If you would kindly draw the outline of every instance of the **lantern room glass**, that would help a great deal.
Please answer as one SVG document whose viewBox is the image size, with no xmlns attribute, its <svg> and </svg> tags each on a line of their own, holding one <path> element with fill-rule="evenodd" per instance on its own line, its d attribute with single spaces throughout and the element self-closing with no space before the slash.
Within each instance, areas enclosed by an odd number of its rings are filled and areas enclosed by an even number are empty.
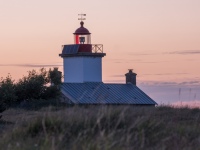
<svg viewBox="0 0 200 150">
<path fill-rule="evenodd" d="M 84 35 L 75 34 L 74 37 L 74 43 L 77 44 L 91 44 L 91 38 L 90 34 Z"/>
</svg>

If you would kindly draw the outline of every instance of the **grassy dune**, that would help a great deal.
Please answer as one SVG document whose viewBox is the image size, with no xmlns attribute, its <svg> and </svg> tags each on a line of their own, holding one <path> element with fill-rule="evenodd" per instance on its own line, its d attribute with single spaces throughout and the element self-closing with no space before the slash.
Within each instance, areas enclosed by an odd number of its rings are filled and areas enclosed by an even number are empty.
<svg viewBox="0 0 200 150">
<path fill-rule="evenodd" d="M 190 150 L 200 149 L 200 109 L 178 108 L 162 107 L 150 108 L 140 107 L 138 108 L 130 106 L 100 106 L 80 107 L 77 106 L 73 107 L 48 107 L 35 111 L 19 109 L 10 109 L 4 112 L 1 120 L 0 121 L 0 149 L 21 150 L 25 149 L 28 150 L 36 150 L 40 149 L 45 150 L 58 150 L 62 149 L 77 150 L 122 150 L 145 149 L 152 150 L 157 149 L 162 150 L 177 150 L 192 149 Z"/>
</svg>

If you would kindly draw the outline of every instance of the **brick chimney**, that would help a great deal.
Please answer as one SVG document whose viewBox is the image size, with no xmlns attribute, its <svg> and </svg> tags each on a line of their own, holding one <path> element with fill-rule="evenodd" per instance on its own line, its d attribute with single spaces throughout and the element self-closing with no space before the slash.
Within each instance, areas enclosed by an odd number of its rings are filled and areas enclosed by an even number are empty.
<svg viewBox="0 0 200 150">
<path fill-rule="evenodd" d="M 125 74 L 126 78 L 126 84 L 129 83 L 133 83 L 131 84 L 136 85 L 136 76 L 137 74 L 133 72 L 133 69 L 129 69 L 128 68 L 129 72 Z"/>
</svg>

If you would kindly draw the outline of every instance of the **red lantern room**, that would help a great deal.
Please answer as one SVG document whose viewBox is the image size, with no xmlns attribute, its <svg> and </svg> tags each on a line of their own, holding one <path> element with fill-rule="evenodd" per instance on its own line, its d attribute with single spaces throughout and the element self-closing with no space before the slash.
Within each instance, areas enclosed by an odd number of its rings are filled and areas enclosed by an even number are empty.
<svg viewBox="0 0 200 150">
<path fill-rule="evenodd" d="M 81 27 L 76 30 L 73 34 L 74 34 L 74 40 L 75 44 L 91 44 L 91 38 L 90 34 L 91 34 L 88 29 L 87 30 L 84 26 L 83 27 L 84 23 L 82 20 L 80 23 Z"/>
<path fill-rule="evenodd" d="M 79 49 L 78 52 L 87 52 L 91 53 L 92 51 L 91 38 L 90 34 L 91 34 L 88 29 L 87 29 L 83 26 L 84 24 L 83 20 L 85 20 L 85 18 L 83 18 L 83 16 L 86 16 L 86 14 L 79 14 L 81 17 L 81 18 L 78 19 L 81 20 L 80 24 L 81 26 L 73 33 L 74 35 L 74 44 L 79 45 Z"/>
<path fill-rule="evenodd" d="M 91 44 L 91 34 L 88 29 L 84 27 L 84 22 L 82 21 L 86 19 L 82 16 L 86 16 L 86 14 L 79 14 L 81 17 L 82 18 L 78 18 L 78 20 L 81 20 L 79 28 L 75 30 L 74 35 L 74 44 L 67 45 L 63 45 L 63 50 L 62 54 L 60 54 L 61 57 L 65 57 L 69 55 L 70 57 L 75 54 L 79 56 L 84 55 L 92 55 L 92 56 L 96 55 L 100 55 L 101 58 L 107 54 L 103 53 L 103 45 L 101 44 Z"/>
</svg>

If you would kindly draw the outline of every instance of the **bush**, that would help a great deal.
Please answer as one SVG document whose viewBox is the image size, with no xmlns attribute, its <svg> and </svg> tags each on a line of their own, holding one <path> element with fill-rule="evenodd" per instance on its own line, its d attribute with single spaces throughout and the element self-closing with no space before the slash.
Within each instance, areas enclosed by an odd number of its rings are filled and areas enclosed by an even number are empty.
<svg viewBox="0 0 200 150">
<path fill-rule="evenodd" d="M 33 70 L 28 72 L 28 76 L 26 77 L 25 75 L 22 79 L 21 78 L 17 84 L 16 82 L 16 94 L 18 97 L 18 101 L 24 100 L 37 99 L 41 98 L 42 96 L 45 92 L 47 87 L 46 84 L 48 83 L 47 72 L 43 67 L 38 74 L 35 70 Z"/>
<path fill-rule="evenodd" d="M 52 71 L 50 67 L 48 74 L 48 77 L 50 80 L 51 85 L 56 85 L 57 86 L 61 84 L 61 80 L 62 76 L 60 71 L 58 71 L 58 68 L 53 68 L 53 69 Z"/>
<path fill-rule="evenodd" d="M 15 93 L 15 89 L 14 80 L 13 81 L 10 75 L 8 75 L 5 79 L 1 78 L 0 83 L 0 112 L 4 111 L 6 108 L 6 107 L 10 106 L 12 102 L 16 101 L 17 97 Z"/>
<path fill-rule="evenodd" d="M 37 73 L 35 70 L 29 71 L 28 72 L 28 76 L 24 76 L 21 80 L 20 78 L 18 82 L 14 83 L 14 79 L 13 81 L 10 75 L 8 75 L 5 79 L 1 77 L 0 86 L 0 112 L 4 110 L 5 110 L 5 108 L 10 106 L 13 102 L 20 102 L 26 100 L 26 101 L 40 99 L 44 99 L 55 98 L 59 96 L 60 94 L 60 90 L 59 86 L 61 82 L 61 72 L 58 71 L 58 68 L 54 68 L 53 70 L 49 69 L 49 71 L 46 71 L 46 69 L 42 68 Z"/>
<path fill-rule="evenodd" d="M 6 111 L 6 104 L 1 101 L 0 102 L 0 113 L 4 111 L 5 109 Z"/>
</svg>

